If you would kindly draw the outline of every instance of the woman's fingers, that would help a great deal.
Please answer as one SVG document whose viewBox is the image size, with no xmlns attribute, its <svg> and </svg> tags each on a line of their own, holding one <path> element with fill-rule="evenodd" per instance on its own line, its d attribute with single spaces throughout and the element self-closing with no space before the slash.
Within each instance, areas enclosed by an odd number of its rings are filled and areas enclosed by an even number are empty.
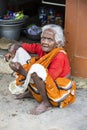
<svg viewBox="0 0 87 130">
<path fill-rule="evenodd" d="M 4 58 L 7 63 L 10 59 L 11 57 L 11 54 L 9 53 L 5 55 Z"/>
</svg>

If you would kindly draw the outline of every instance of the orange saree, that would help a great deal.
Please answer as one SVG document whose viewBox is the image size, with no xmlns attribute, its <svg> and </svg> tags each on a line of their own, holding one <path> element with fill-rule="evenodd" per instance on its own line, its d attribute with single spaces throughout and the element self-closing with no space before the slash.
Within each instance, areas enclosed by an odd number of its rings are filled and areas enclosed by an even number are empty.
<svg viewBox="0 0 87 130">
<path fill-rule="evenodd" d="M 50 52 L 39 59 L 35 58 L 35 57 L 31 59 L 29 63 L 23 66 L 24 68 L 28 73 L 26 80 L 27 79 L 28 79 L 30 75 L 34 72 L 36 72 L 41 79 L 42 77 L 42 81 L 43 79 L 46 85 L 45 87 L 46 89 L 47 95 L 50 103 L 54 106 L 57 106 L 63 108 L 69 104 L 73 103 L 75 101 L 76 95 L 76 84 L 72 81 L 69 79 L 65 78 L 61 78 L 59 77 L 54 81 L 50 75 L 49 74 L 47 69 L 52 60 L 58 53 L 62 51 L 62 52 L 66 54 L 66 52 L 62 49 L 64 48 L 56 48 Z M 32 94 L 35 99 L 40 102 L 43 100 L 37 89 L 36 85 L 32 82 L 30 82 L 30 78 L 26 84 L 27 85 L 29 90 Z M 25 77 L 19 74 L 18 75 L 17 73 L 18 77 L 16 80 L 16 85 L 18 86 L 24 84 L 23 79 L 25 80 Z M 46 74 L 44 78 L 43 70 Z M 36 69 L 34 69 L 35 67 L 36 65 Z M 40 74 L 41 72 L 42 74 L 42 75 Z M 40 69 L 40 73 L 39 71 Z"/>
</svg>

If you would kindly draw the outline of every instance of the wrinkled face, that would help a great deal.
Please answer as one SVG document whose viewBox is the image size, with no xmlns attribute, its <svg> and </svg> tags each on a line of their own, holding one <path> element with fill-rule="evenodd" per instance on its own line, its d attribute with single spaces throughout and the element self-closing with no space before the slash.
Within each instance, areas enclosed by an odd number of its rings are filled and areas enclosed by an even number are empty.
<svg viewBox="0 0 87 130">
<path fill-rule="evenodd" d="M 48 29 L 44 31 L 42 37 L 41 38 L 42 50 L 46 52 L 47 53 L 54 49 L 55 48 L 56 48 L 55 34 L 53 30 L 49 29 Z"/>
</svg>

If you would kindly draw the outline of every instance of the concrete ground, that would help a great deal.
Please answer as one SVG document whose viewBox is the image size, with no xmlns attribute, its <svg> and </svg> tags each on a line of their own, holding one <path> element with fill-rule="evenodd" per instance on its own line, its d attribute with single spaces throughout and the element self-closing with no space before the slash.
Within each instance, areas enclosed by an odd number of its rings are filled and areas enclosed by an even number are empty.
<svg viewBox="0 0 87 130">
<path fill-rule="evenodd" d="M 25 99 L 19 100 L 15 99 L 15 96 L 10 93 L 8 89 L 8 84 L 9 86 L 10 81 L 14 80 L 14 79 L 10 74 L 0 73 L 0 130 L 87 130 L 87 89 L 85 88 L 79 89 L 78 87 L 77 92 L 77 97 L 75 103 L 71 105 L 66 108 L 62 109 L 58 108 L 55 108 L 39 115 L 33 115 L 29 114 L 29 110 L 35 107 L 35 106 L 39 104 L 33 99 Z"/>
<path fill-rule="evenodd" d="M 11 71 L 9 68 L 8 64 L 5 63 L 3 59 L 3 55 L 7 52 L 6 51 L 0 50 L 0 130 L 87 130 L 87 79 L 78 78 L 76 77 L 71 77 L 76 81 L 77 87 L 77 97 L 75 103 L 63 109 L 57 108 L 52 109 L 40 115 L 33 115 L 29 114 L 29 110 L 30 110 L 35 107 L 35 106 L 39 104 L 33 99 L 28 99 L 16 100 L 14 95 L 11 94 L 8 89 L 9 83 L 15 79 L 11 76 Z"/>
</svg>

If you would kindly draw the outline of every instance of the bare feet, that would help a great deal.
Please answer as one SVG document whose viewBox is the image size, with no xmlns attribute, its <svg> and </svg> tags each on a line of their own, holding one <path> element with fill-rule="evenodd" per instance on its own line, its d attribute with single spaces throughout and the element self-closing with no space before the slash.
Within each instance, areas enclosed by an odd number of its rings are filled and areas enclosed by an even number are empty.
<svg viewBox="0 0 87 130">
<path fill-rule="evenodd" d="M 16 95 L 16 99 L 20 99 L 27 98 L 33 98 L 32 94 L 28 91 L 26 92 L 25 93 Z"/>
<path fill-rule="evenodd" d="M 51 104 L 50 104 L 43 102 L 41 104 L 30 111 L 30 114 L 37 115 L 41 114 L 42 113 L 51 109 L 52 109 L 52 108 Z"/>
</svg>

